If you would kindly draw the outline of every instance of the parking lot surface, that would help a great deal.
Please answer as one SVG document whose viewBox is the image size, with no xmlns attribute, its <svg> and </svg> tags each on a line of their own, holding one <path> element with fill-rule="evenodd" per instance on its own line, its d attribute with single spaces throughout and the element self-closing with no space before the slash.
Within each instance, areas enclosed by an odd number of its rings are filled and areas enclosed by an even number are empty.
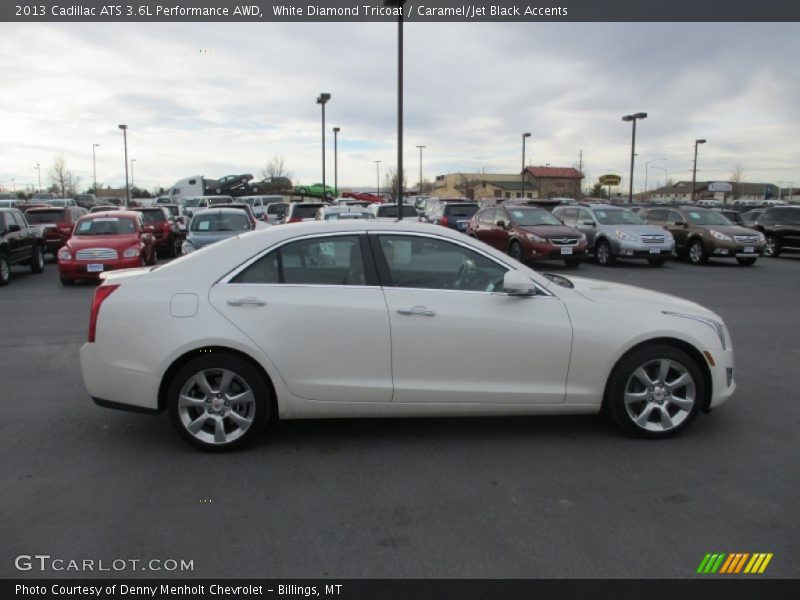
<svg viewBox="0 0 800 600">
<path fill-rule="evenodd" d="M 708 306 L 724 318 L 733 336 L 738 390 L 733 399 L 673 439 L 652 442 L 628 438 L 599 416 L 312 421 L 277 422 L 258 442 L 239 453 L 215 455 L 198 452 L 176 436 L 166 414 L 154 418 L 95 407 L 82 385 L 77 351 L 86 338 L 93 285 L 62 287 L 52 262 L 41 276 L 15 267 L 11 284 L 0 291 L 0 359 L 4 418 L 0 419 L 1 577 L 110 576 L 99 572 L 20 572 L 14 566 L 15 555 L 46 554 L 68 560 L 162 559 L 193 560 L 193 572 L 121 571 L 120 576 L 261 577 L 519 578 L 540 577 L 692 577 L 706 552 L 774 552 L 765 577 L 800 577 L 798 431 L 800 424 L 800 255 L 788 255 L 746 267 L 720 261 L 701 267 L 671 260 L 662 269 L 631 261 L 605 268 L 589 262 L 574 270 L 557 263 L 536 266 L 540 270 L 627 283 L 681 296 Z"/>
</svg>

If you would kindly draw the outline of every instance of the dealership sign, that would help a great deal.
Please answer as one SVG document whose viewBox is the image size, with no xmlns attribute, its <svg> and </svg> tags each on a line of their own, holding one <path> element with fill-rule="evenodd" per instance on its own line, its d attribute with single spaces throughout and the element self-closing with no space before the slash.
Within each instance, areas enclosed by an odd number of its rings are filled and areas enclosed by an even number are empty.
<svg viewBox="0 0 800 600">
<path fill-rule="evenodd" d="M 614 174 L 607 174 L 599 177 L 599 181 L 601 185 L 612 186 L 618 186 L 621 181 L 621 176 Z"/>
<path fill-rule="evenodd" d="M 713 182 L 708 185 L 708 191 L 713 192 L 732 192 L 732 184 L 727 182 Z"/>
</svg>

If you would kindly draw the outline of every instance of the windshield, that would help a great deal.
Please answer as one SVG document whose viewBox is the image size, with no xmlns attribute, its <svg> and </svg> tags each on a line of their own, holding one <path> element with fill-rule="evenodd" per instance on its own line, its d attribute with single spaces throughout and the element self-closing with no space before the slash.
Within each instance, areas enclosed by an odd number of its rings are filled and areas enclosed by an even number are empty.
<svg viewBox="0 0 800 600">
<path fill-rule="evenodd" d="M 730 220 L 720 213 L 715 211 L 694 211 L 688 210 L 685 214 L 690 223 L 698 225 L 713 225 L 728 226 L 733 225 Z"/>
<path fill-rule="evenodd" d="M 183 198 L 176 201 L 181 205 L 185 207 L 197 207 L 199 204 L 200 198 Z"/>
<path fill-rule="evenodd" d="M 61 221 L 65 221 L 65 210 L 61 209 L 56 209 L 52 210 L 43 210 L 29 211 L 26 213 L 26 217 L 29 223 L 34 224 L 49 223 Z"/>
<path fill-rule="evenodd" d="M 191 226 L 191 231 L 202 232 L 244 231 L 247 231 L 251 229 L 249 220 L 245 212 L 239 213 L 226 213 L 222 214 L 218 213 L 206 214 L 197 215 L 192 221 Z"/>
<path fill-rule="evenodd" d="M 540 226 L 542 225 L 557 226 L 563 225 L 558 219 L 549 212 L 543 209 L 514 209 L 508 211 L 510 218 L 516 225 L 525 226 Z"/>
<path fill-rule="evenodd" d="M 378 216 L 383 217 L 397 217 L 398 214 L 397 209 L 397 204 L 393 205 L 378 206 Z M 403 217 L 418 217 L 417 213 L 415 209 L 412 205 L 403 205 L 403 211 L 402 213 Z"/>
<path fill-rule="evenodd" d="M 605 225 L 640 225 L 644 223 L 638 215 L 626 209 L 596 209 L 594 212 L 599 223 Z"/>
<path fill-rule="evenodd" d="M 460 205 L 446 204 L 444 210 L 444 215 L 450 217 L 457 217 L 468 218 L 475 214 L 480 207 L 477 205 Z"/>
<path fill-rule="evenodd" d="M 296 204 L 292 210 L 292 218 L 314 218 L 316 215 L 321 205 L 316 204 L 312 204 L 306 205 Z"/>
<path fill-rule="evenodd" d="M 81 236 L 100 235 L 130 234 L 135 232 L 135 225 L 133 219 L 112 217 L 100 217 L 98 218 L 78 221 L 75 231 L 75 235 Z"/>
</svg>

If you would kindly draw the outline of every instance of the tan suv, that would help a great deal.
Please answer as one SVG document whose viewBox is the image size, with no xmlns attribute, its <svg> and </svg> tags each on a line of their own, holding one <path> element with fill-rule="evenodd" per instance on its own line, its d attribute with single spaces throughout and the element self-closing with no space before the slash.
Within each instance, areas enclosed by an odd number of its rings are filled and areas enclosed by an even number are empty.
<svg viewBox="0 0 800 600">
<path fill-rule="evenodd" d="M 754 264 L 765 248 L 765 237 L 757 231 L 735 225 L 718 211 L 692 206 L 651 208 L 640 211 L 639 216 L 648 223 L 661 226 L 669 231 L 675 239 L 677 256 L 686 257 L 693 264 L 703 264 L 710 258 L 734 258 L 742 265 L 748 266 Z"/>
</svg>

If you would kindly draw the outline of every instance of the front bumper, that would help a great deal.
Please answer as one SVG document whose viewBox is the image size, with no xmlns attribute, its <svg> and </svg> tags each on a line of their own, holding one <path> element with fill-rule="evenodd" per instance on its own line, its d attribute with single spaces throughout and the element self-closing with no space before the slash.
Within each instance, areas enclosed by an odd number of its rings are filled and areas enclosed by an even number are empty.
<svg viewBox="0 0 800 600">
<path fill-rule="evenodd" d="M 714 257 L 743 258 L 752 258 L 761 256 L 766 245 L 765 243 L 747 244 L 713 239 L 715 240 L 703 240 L 707 245 L 709 256 Z"/>
<path fill-rule="evenodd" d="M 669 257 L 674 255 L 675 245 L 674 241 L 667 243 L 646 243 L 615 239 L 611 239 L 611 245 L 612 253 L 617 256 L 625 258 L 641 258 L 664 257 Z"/>
<path fill-rule="evenodd" d="M 133 268 L 141 266 L 140 257 L 136 257 L 111 260 L 100 260 L 80 261 L 72 260 L 66 261 L 58 260 L 58 268 L 60 277 L 67 279 L 75 279 L 98 280 L 101 273 L 120 269 Z M 103 270 L 92 272 L 88 270 L 89 264 L 103 264 Z"/>
<path fill-rule="evenodd" d="M 577 259 L 583 259 L 586 257 L 588 246 L 585 241 L 574 245 L 566 245 L 562 246 L 548 243 L 536 243 L 528 242 L 523 244 L 526 259 L 535 260 L 552 260 Z"/>
<path fill-rule="evenodd" d="M 736 385 L 734 378 L 734 361 L 733 350 L 729 348 L 728 350 L 717 349 L 704 352 L 711 375 L 712 383 L 712 390 L 710 402 L 708 406 L 709 409 L 719 406 L 731 397 L 735 391 Z M 709 356 L 713 359 L 714 365 L 712 365 Z"/>
</svg>

